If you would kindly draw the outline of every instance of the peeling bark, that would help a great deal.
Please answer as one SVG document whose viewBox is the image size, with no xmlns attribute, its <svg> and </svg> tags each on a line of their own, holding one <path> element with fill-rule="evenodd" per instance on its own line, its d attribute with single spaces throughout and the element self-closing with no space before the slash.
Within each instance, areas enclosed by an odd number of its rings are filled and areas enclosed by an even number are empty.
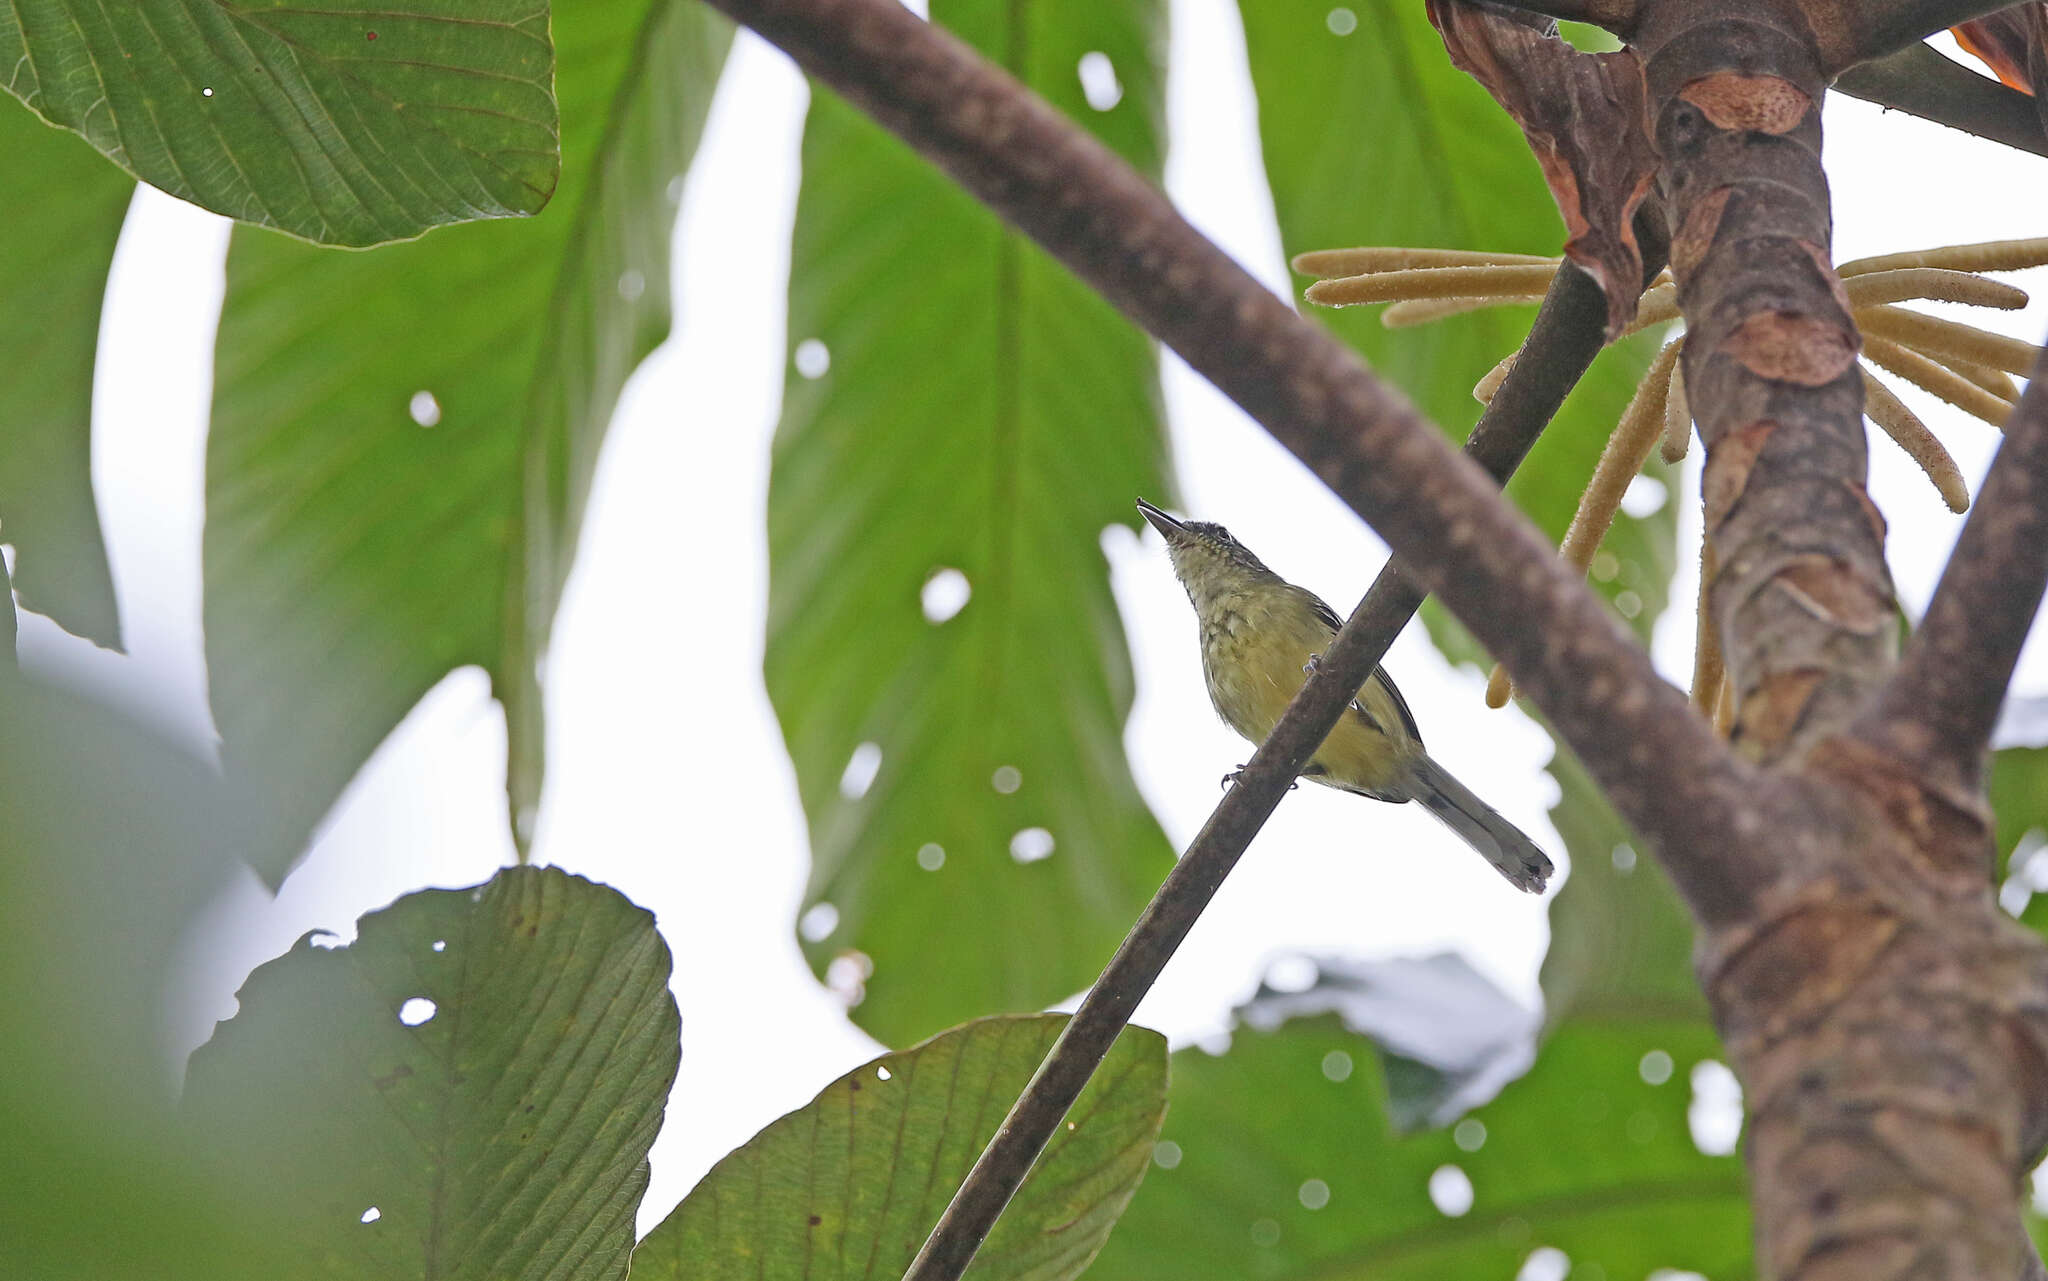
<svg viewBox="0 0 2048 1281">
<path fill-rule="evenodd" d="M 1635 319 L 1643 257 L 1632 226 L 1638 209 L 1652 188 L 1657 159 L 1648 134 L 1645 86 L 1640 62 L 1630 50 L 1598 55 L 1579 52 L 1559 38 L 1550 24 L 1469 0 L 1427 0 L 1427 14 L 1442 36 L 1451 62 L 1483 85 L 1523 130 L 1568 229 L 1564 253 L 1600 285 L 1608 302 L 1607 339 L 1612 342 Z"/>
<path fill-rule="evenodd" d="M 1857 333 L 1829 256 L 1831 220 L 1820 156 L 1821 65 L 1795 9 L 1666 3 L 1648 9 L 1640 33 L 1662 163 L 1661 187 L 1677 227 L 1671 259 L 1688 328 L 1683 378 L 1708 458 L 1707 505 L 1718 573 L 1709 593 L 1738 706 L 1732 741 L 1740 752 L 1763 762 L 1795 755 L 1845 720 L 1890 665 L 1891 629 L 1868 625 L 1871 611 L 1889 617 L 1894 607 L 1882 546 L 1864 512 L 1866 457 Z M 1812 601 L 1856 600 L 1854 626 Z"/>
</svg>

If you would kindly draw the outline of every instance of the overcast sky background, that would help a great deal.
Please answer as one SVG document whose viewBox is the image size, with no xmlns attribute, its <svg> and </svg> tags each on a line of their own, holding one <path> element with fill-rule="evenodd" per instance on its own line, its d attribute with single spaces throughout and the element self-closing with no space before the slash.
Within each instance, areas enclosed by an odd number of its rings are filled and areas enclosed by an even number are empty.
<svg viewBox="0 0 2048 1281">
<path fill-rule="evenodd" d="M 787 59 L 743 32 L 720 88 L 677 226 L 677 331 L 630 384 L 614 424 L 549 659 L 550 769 L 535 857 L 615 886 L 655 913 L 674 957 L 684 1056 L 642 1221 L 658 1219 L 717 1158 L 877 1050 L 804 967 L 791 931 L 809 860 L 793 774 L 761 683 L 767 461 L 784 368 L 783 296 L 806 86 Z M 53 680 L 89 685 L 210 751 L 198 604 L 204 434 L 227 223 L 145 188 L 123 233 L 105 313 L 95 399 L 94 472 L 131 652 L 106 655 L 32 617 L 22 620 L 23 665 Z M 1421 812 L 1307 787 L 1289 795 L 1138 1017 L 1183 1041 L 1213 1034 L 1273 961 L 1304 950 L 1370 956 L 1455 949 L 1532 1007 L 1548 902 L 1519 894 Z M 177 1058 L 206 1038 L 247 972 L 316 927 L 352 936 L 354 918 L 416 888 L 476 884 L 513 857 L 502 801 L 505 723 L 479 670 L 446 678 L 368 763 L 276 898 L 248 875 L 196 925 L 175 985 L 190 989 L 170 1033 Z M 1877 252 L 2047 233 L 2048 163 L 1835 95 L 1826 117 L 1840 260 Z M 1347 611 L 1385 558 L 1385 546 L 1265 434 L 1169 354 L 1165 381 L 1181 488 L 1191 514 L 1225 522 L 1269 564 Z M 1219 798 L 1217 779 L 1249 750 L 1213 717 L 1200 683 L 1192 617 L 1156 537 L 1113 528 L 1102 538 L 1137 663 L 1138 701 L 1126 735 L 1139 784 L 1177 847 L 1184 847 Z M 1265 188 L 1235 6 L 1223 0 L 1173 0 L 1172 137 L 1167 186 L 1195 222 L 1277 292 L 1290 290 Z M 1518 711 L 1484 709 L 1480 673 L 1450 670 L 1412 627 L 1388 658 L 1438 757 L 1554 853 L 1547 739 Z M 1903 599 L 1918 613 L 1960 524 L 1894 445 L 1872 442 L 1872 492 L 1891 523 L 1889 554 Z M 1679 580 L 1655 647 L 1660 666 L 1682 684 L 1690 677 L 1698 449 L 1683 477 Z M 1904 389 L 1977 486 L 1997 438 L 1986 425 Z M 2048 306 L 1969 321 L 2038 341 Z M 2039 642 L 2023 658 L 2018 692 L 2048 691 Z M 2012 278 L 2040 292 L 2048 272 Z"/>
</svg>

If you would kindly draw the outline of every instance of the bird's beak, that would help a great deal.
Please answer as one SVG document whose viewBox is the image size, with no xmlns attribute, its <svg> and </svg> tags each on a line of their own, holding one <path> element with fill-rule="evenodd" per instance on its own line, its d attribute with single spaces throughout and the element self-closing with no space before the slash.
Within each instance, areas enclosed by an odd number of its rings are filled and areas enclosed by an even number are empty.
<svg viewBox="0 0 2048 1281">
<path fill-rule="evenodd" d="M 1186 531 L 1181 522 L 1147 501 L 1139 498 L 1136 503 L 1137 508 L 1149 523 L 1163 535 L 1170 543 L 1186 537 Z"/>
</svg>

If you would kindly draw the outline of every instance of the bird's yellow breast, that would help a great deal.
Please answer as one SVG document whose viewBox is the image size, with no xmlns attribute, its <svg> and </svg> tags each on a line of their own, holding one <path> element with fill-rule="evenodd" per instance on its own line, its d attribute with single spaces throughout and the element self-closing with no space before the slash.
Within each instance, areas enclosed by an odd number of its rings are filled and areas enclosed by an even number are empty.
<svg viewBox="0 0 2048 1281">
<path fill-rule="evenodd" d="M 1254 592 L 1220 602 L 1206 617 L 1201 633 L 1204 670 L 1211 699 L 1223 721 L 1255 744 L 1265 741 L 1306 678 L 1305 665 L 1328 646 L 1335 634 L 1314 610 L 1312 597 L 1297 588 Z M 1402 800 L 1409 761 L 1422 751 L 1406 727 L 1406 718 L 1377 675 L 1359 691 L 1358 706 L 1347 712 L 1311 760 L 1308 776 L 1328 785 Z"/>
</svg>

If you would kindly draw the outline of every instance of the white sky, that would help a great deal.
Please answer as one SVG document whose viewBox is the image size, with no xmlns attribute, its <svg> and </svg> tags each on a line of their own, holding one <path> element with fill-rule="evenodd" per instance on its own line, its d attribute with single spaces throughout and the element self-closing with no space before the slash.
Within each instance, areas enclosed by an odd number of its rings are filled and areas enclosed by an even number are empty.
<svg viewBox="0 0 2048 1281">
<path fill-rule="evenodd" d="M 613 427 L 549 660 L 550 774 L 535 856 L 615 886 L 655 913 L 674 956 L 684 1058 L 641 1220 L 657 1220 L 717 1158 L 876 1050 L 803 966 L 791 931 L 809 857 L 793 777 L 759 677 L 766 593 L 765 494 L 784 350 L 782 302 L 805 85 L 785 58 L 743 34 L 722 84 L 677 228 L 678 332 L 632 380 Z M 199 553 L 204 424 L 227 224 L 145 188 L 123 235 L 102 330 L 93 462 L 130 648 L 128 657 L 100 653 L 34 618 L 23 619 L 23 664 L 56 680 L 94 683 L 193 742 L 211 744 L 199 634 Z M 1138 1018 L 1183 1040 L 1215 1030 L 1273 959 L 1301 949 L 1375 956 L 1455 948 L 1530 1005 L 1546 935 L 1546 902 L 1517 893 L 1424 814 L 1306 787 L 1288 796 Z M 179 1055 L 204 1039 L 248 971 L 315 927 L 352 935 L 354 918 L 416 888 L 480 882 L 512 857 L 502 803 L 504 722 L 478 670 L 448 677 L 386 742 L 343 797 L 308 858 L 274 900 L 249 875 L 196 926 L 179 984 L 192 989 L 171 1037 Z M 2044 233 L 2048 163 L 1835 95 L 1827 114 L 1839 256 Z M 1272 566 L 1348 610 L 1385 557 L 1383 545 L 1257 427 L 1169 356 L 1166 383 L 1182 490 L 1193 514 L 1225 521 Z M 1213 717 L 1201 688 L 1191 615 L 1157 541 L 1115 529 L 1104 540 L 1138 668 L 1138 701 L 1126 735 L 1139 784 L 1177 846 L 1190 840 L 1248 748 Z M 1200 168 L 1175 150 L 1167 185 L 1195 221 L 1277 291 L 1288 288 L 1257 151 L 1235 7 L 1224 0 L 1173 0 L 1173 136 L 1202 138 Z M 1413 627 L 1388 659 L 1440 759 L 1554 852 L 1546 740 L 1520 712 L 1484 710 L 1479 673 L 1450 671 Z M 1889 552 L 1902 596 L 1918 612 L 1959 525 L 1901 452 L 1874 441 L 1872 492 L 1892 523 Z M 1908 388 L 1901 393 L 1946 441 L 1975 489 L 1996 441 L 1992 430 Z M 1681 684 L 1690 671 L 1692 573 L 1682 572 L 1655 652 Z M 674 556 L 708 530 L 726 558 L 694 567 L 690 599 L 675 592 Z M 1679 560 L 1690 567 L 1697 536 L 1697 451 L 1687 470 Z M 1974 322 L 2036 340 L 2048 325 L 2048 305 Z M 701 627 L 705 598 L 736 606 L 744 626 Z M 2021 692 L 2048 689 L 2039 645 L 2022 661 Z"/>
</svg>

